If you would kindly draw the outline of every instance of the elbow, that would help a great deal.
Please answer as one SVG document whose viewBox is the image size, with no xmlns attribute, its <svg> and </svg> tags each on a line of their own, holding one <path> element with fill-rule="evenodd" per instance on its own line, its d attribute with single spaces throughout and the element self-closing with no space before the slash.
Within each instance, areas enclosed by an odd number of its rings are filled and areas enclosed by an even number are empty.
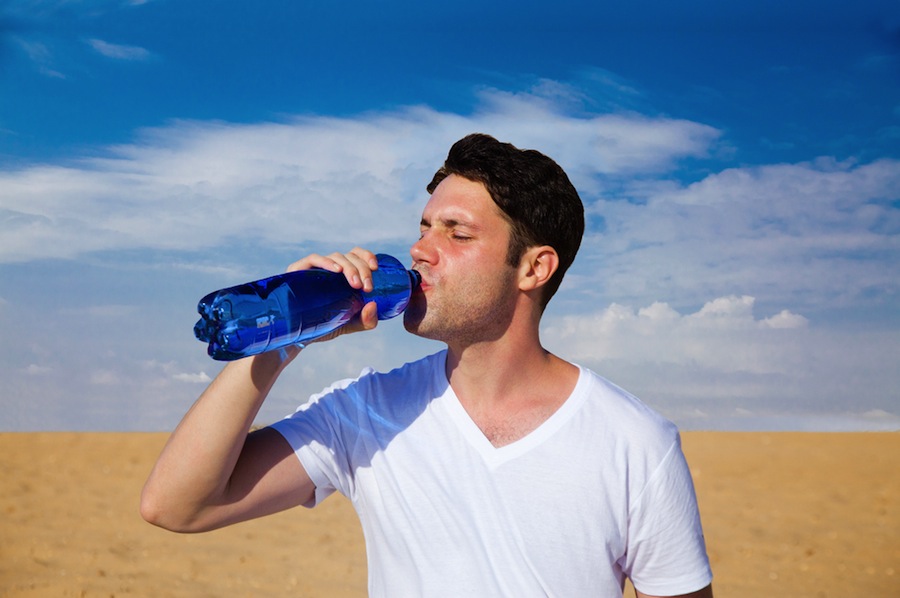
<svg viewBox="0 0 900 598">
<path fill-rule="evenodd" d="M 142 491 L 140 503 L 140 515 L 146 522 L 166 530 L 179 533 L 193 533 L 205 530 L 197 526 L 194 518 L 180 512 L 176 505 L 147 484 Z"/>
<path fill-rule="evenodd" d="M 147 484 L 144 488 L 141 494 L 140 507 L 140 516 L 147 522 L 158 527 L 172 531 L 177 531 L 174 526 L 167 516 L 168 510 L 163 501 Z"/>
</svg>

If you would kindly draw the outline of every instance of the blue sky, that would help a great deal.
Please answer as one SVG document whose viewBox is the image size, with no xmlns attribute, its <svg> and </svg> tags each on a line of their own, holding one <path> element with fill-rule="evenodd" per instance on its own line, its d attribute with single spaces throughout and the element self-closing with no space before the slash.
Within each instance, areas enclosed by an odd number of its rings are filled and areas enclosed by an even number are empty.
<svg viewBox="0 0 900 598">
<path fill-rule="evenodd" d="M 742 7 L 719 2 L 456 2 L 450 7 L 398 2 L 339 3 L 8 0 L 0 6 L 0 309 L 2 430 L 169 430 L 220 367 L 192 336 L 196 301 L 211 290 L 276 273 L 305 253 L 365 246 L 407 259 L 430 177 L 455 139 L 475 130 L 550 154 L 566 168 L 585 201 L 589 226 L 579 257 L 546 315 L 542 336 L 549 349 L 585 365 L 630 390 L 687 429 L 900 429 L 900 12 L 893 2 L 755 2 Z M 337 377 L 357 374 L 366 364 L 385 369 L 439 347 L 406 334 L 394 320 L 375 332 L 313 347 L 280 379 L 259 419 L 270 422 Z"/>
</svg>

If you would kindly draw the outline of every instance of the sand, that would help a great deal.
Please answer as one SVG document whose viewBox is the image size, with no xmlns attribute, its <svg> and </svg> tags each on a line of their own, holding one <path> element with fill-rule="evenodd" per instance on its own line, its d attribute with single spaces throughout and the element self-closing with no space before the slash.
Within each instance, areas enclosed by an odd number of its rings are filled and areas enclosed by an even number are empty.
<svg viewBox="0 0 900 598">
<path fill-rule="evenodd" d="M 144 524 L 138 513 L 139 490 L 165 440 L 165 434 L 0 433 L 0 596 L 186 596 L 195 597 L 244 596 L 365 597 L 366 567 L 362 537 L 356 517 L 345 499 L 335 496 L 315 510 L 297 509 L 272 517 L 201 535 L 177 535 Z M 718 597 L 900 597 L 900 433 L 828 434 L 685 432 L 684 447 L 694 473 Z"/>
</svg>

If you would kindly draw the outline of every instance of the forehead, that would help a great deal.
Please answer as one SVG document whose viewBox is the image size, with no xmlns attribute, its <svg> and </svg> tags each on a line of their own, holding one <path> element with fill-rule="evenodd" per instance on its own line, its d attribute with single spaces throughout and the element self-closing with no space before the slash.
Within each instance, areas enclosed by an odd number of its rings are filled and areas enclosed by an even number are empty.
<svg viewBox="0 0 900 598">
<path fill-rule="evenodd" d="M 494 221 L 506 222 L 507 218 L 493 200 L 483 184 L 457 175 L 450 175 L 437 186 L 423 210 L 423 220 L 429 222 L 433 220 L 451 220 L 459 222 L 468 222 L 486 225 Z"/>
</svg>

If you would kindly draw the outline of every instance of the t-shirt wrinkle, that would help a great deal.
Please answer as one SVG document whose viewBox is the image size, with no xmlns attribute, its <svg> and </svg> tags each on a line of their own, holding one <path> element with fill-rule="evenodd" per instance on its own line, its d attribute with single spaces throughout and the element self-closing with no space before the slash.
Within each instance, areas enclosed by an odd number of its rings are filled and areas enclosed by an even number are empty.
<svg viewBox="0 0 900 598">
<path fill-rule="evenodd" d="M 494 448 L 468 416 L 445 379 L 446 350 L 385 373 L 365 371 L 355 380 L 337 382 L 272 427 L 286 438 L 316 486 L 314 504 L 336 491 L 350 498 L 360 518 L 368 557 L 370 597 L 417 596 L 621 596 L 626 574 L 667 596 L 698 590 L 711 580 L 693 489 L 674 426 L 632 396 L 583 367 L 574 390 L 560 408 L 532 433 L 504 447 Z"/>
<path fill-rule="evenodd" d="M 680 447 L 680 443 L 677 438 L 670 446 L 668 450 L 659 463 L 653 470 L 644 485 L 634 498 L 630 502 L 628 512 L 630 517 L 636 507 L 640 502 L 648 488 L 652 486 L 657 478 L 663 474 L 666 464 L 671 460 L 672 456 Z"/>
</svg>

